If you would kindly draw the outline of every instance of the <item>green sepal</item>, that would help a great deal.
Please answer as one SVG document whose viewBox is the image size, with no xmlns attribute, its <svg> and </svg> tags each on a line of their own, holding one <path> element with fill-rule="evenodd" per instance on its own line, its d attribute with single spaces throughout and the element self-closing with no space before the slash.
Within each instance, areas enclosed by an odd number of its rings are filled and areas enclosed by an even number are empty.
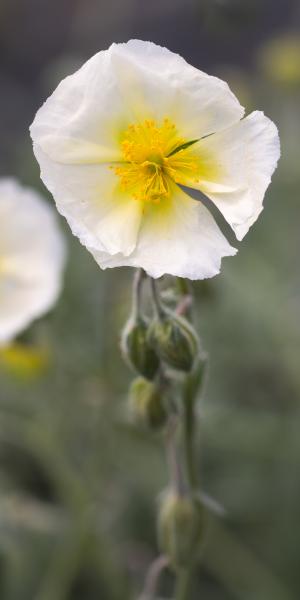
<svg viewBox="0 0 300 600">
<path fill-rule="evenodd" d="M 189 372 L 192 368 L 196 357 L 198 353 L 199 345 L 198 339 L 196 333 L 186 319 L 182 318 L 166 310 L 163 315 L 153 321 L 150 326 L 148 332 L 148 337 L 149 343 L 153 348 L 161 360 L 174 369 Z"/>
<path fill-rule="evenodd" d="M 159 542 L 162 550 L 168 557 L 172 565 L 176 568 L 190 567 L 196 561 L 204 535 L 205 529 L 205 511 L 201 502 L 188 496 L 178 494 L 170 490 L 163 498 L 160 510 L 158 524 L 158 532 Z"/>
<path fill-rule="evenodd" d="M 136 318 L 130 318 L 123 331 L 121 341 L 121 347 L 123 355 L 129 364 L 134 370 L 148 379 L 152 380 L 155 376 L 159 367 L 159 359 L 155 351 L 148 341 L 148 322 L 140 316 Z"/>
<path fill-rule="evenodd" d="M 167 413 L 164 402 L 163 392 L 159 384 L 160 383 L 150 381 L 142 377 L 138 377 L 132 382 L 129 393 L 129 402 L 131 414 L 136 422 L 150 429 L 160 429 L 166 424 L 167 418 Z"/>
</svg>

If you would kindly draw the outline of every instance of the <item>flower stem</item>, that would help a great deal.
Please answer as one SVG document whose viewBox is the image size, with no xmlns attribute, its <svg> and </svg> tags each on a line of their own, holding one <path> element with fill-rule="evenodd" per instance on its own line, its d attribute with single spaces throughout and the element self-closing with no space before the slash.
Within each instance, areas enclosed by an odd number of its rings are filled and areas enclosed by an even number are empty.
<svg viewBox="0 0 300 600">
<path fill-rule="evenodd" d="M 192 288 L 190 282 L 186 279 L 181 278 L 177 277 L 176 282 L 178 290 L 181 296 L 181 300 L 180 300 L 176 309 L 176 313 L 179 315 L 184 315 L 189 319 L 187 320 L 192 320 L 192 315 L 193 297 Z"/>
<path fill-rule="evenodd" d="M 145 275 L 144 270 L 140 268 L 135 271 L 133 282 L 132 297 L 132 313 L 135 318 L 140 317 L 141 307 L 141 298 L 142 286 Z"/>
<path fill-rule="evenodd" d="M 196 463 L 195 456 L 195 445 L 194 441 L 195 435 L 195 421 L 194 400 L 190 398 L 185 398 L 183 420 L 183 443 L 185 460 L 188 482 L 191 492 L 194 492 L 198 486 L 198 480 Z"/>
<path fill-rule="evenodd" d="M 195 430 L 195 382 L 191 373 L 187 377 L 182 389 L 183 410 L 182 417 L 182 439 L 181 450 L 183 450 L 183 459 L 179 454 L 177 435 L 180 416 L 177 412 L 175 406 L 171 406 L 165 435 L 166 449 L 166 455 L 172 489 L 180 496 L 187 496 L 196 491 L 198 478 L 197 473 L 194 438 Z M 150 567 L 146 580 L 144 591 L 140 600 L 154 600 L 154 596 L 158 578 L 162 569 L 166 566 L 166 558 L 162 555 Z M 188 600 L 192 574 L 192 568 L 176 570 L 175 600 Z M 176 311 L 178 315 L 185 315 L 191 319 L 192 296 L 186 280 L 180 280 L 180 289 L 182 296 Z M 161 300 L 157 283 L 153 278 L 149 277 L 155 314 L 157 319 L 162 319 L 164 315 L 164 310 Z M 137 274 L 135 282 L 135 299 L 138 304 L 141 276 Z M 164 373 L 161 369 L 161 377 L 163 382 Z M 183 470 L 183 461 L 186 465 Z"/>
<path fill-rule="evenodd" d="M 191 570 L 185 569 L 181 569 L 178 571 L 175 589 L 175 597 L 174 595 L 175 600 L 188 600 L 191 581 Z"/>
<path fill-rule="evenodd" d="M 196 424 L 195 405 L 195 394 L 191 386 L 187 379 L 182 391 L 183 409 L 183 449 L 185 462 L 186 476 L 190 494 L 193 494 L 197 490 L 198 484 L 198 478 L 195 451 L 195 428 Z M 191 288 L 188 282 L 185 280 L 177 278 L 177 285 L 182 294 L 182 298 L 177 307 L 176 312 L 180 315 L 185 315 L 190 321 L 192 318 L 192 313 L 193 297 Z M 190 589 L 192 578 L 192 568 L 178 570 L 177 574 L 175 590 L 175 600 L 188 600 L 190 593 Z"/>
<path fill-rule="evenodd" d="M 178 451 L 176 443 L 176 437 L 178 422 L 178 417 L 175 415 L 171 415 L 169 419 L 167 428 L 166 437 L 166 450 L 170 474 L 171 484 L 174 490 L 180 495 L 184 494 L 185 490 L 185 482 L 183 476 L 180 460 L 178 455 Z"/>
<path fill-rule="evenodd" d="M 139 599 L 140 600 L 154 600 L 155 598 L 156 590 L 159 578 L 163 570 L 168 566 L 169 562 L 168 558 L 164 555 L 160 555 L 159 557 L 154 560 L 150 566 L 146 576 L 145 586 L 143 591 Z"/>
<path fill-rule="evenodd" d="M 156 315 L 158 318 L 162 318 L 164 313 L 159 295 L 159 293 L 156 281 L 151 277 L 149 277 L 152 294 L 153 304 Z"/>
</svg>

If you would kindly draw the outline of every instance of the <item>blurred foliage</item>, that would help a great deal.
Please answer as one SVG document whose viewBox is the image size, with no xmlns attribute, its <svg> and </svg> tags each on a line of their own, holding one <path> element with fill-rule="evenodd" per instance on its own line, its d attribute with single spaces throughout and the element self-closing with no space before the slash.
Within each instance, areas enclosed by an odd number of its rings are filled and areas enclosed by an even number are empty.
<svg viewBox="0 0 300 600">
<path fill-rule="evenodd" d="M 296 2 L 205 1 L 142 3 L 132 0 L 107 4 L 93 0 L 49 2 L 45 0 L 2 0 L 0 7 L 1 87 L 1 173 L 17 175 L 26 183 L 42 188 L 26 130 L 37 108 L 59 79 L 92 53 L 113 41 L 133 36 L 152 39 L 178 51 L 200 68 L 227 78 L 248 109 L 261 108 L 279 125 L 283 156 L 266 200 L 266 209 L 241 246 L 237 257 L 224 260 L 222 274 L 215 279 L 194 284 L 196 317 L 204 348 L 210 356 L 206 389 L 198 404 L 202 424 L 198 444 L 203 490 L 225 509 L 225 516 L 212 515 L 208 541 L 195 580 L 190 600 L 291 600 L 299 597 L 300 509 L 300 391 L 299 166 L 300 112 L 299 65 L 299 39 L 296 28 L 299 17 Z M 53 313 L 33 325 L 0 360 L 0 486 L 0 598 L 6 600 L 124 600 L 138 597 L 148 565 L 157 554 L 155 517 L 157 495 L 167 486 L 167 476 L 161 437 L 140 431 L 128 422 L 125 410 L 127 389 L 131 377 L 119 354 L 119 332 L 128 315 L 132 272 L 126 269 L 102 272 L 62 223 L 69 242 L 69 260 L 62 298 Z M 172 579 L 168 573 L 162 581 L 161 595 L 171 596 Z M 231 236 L 228 228 L 218 216 L 222 228 Z"/>
<path fill-rule="evenodd" d="M 293 34 L 288 34 L 271 40 L 262 48 L 261 60 L 266 76 L 278 83 L 291 87 L 295 86 L 299 87 L 300 83 L 300 36 Z"/>
</svg>

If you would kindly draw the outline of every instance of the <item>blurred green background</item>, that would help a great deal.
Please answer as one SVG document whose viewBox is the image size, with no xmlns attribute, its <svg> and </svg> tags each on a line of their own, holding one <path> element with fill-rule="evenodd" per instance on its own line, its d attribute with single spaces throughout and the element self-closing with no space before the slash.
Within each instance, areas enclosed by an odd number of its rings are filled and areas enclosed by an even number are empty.
<svg viewBox="0 0 300 600">
<path fill-rule="evenodd" d="M 0 174 L 14 175 L 46 194 L 32 153 L 28 129 L 38 107 L 60 80 L 98 50 L 133 37 L 149 39 L 179 53 L 198 68 L 226 79 L 248 111 L 261 109 L 278 124 L 282 146 L 282 158 L 265 201 L 265 210 L 242 244 L 236 258 L 224 260 L 220 277 L 194 284 L 197 324 L 210 359 L 208 379 L 198 404 L 201 426 L 197 441 L 203 490 L 225 508 L 213 521 L 202 562 L 196 574 L 189 600 L 297 600 L 300 596 L 300 276 L 299 266 L 300 182 L 300 8 L 297 0 L 110 0 L 0 0 Z M 131 376 L 119 354 L 119 332 L 129 312 L 132 271 L 128 269 L 101 271 L 62 221 L 70 252 L 62 297 L 52 313 L 34 324 L 19 340 L 21 346 L 0 357 L 0 600 L 128 600 L 138 597 L 148 565 L 157 554 L 155 522 L 158 495 L 168 481 L 161 438 L 139 432 L 127 422 L 126 397 Z M 171 596 L 172 578 L 168 574 L 162 579 L 161 595 Z M 232 242 L 231 232 L 221 223 Z"/>
</svg>

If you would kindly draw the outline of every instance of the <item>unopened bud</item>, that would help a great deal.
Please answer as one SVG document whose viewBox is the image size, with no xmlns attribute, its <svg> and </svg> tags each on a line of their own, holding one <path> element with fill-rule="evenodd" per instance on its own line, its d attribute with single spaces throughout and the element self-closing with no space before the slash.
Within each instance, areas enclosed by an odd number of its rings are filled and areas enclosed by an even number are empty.
<svg viewBox="0 0 300 600">
<path fill-rule="evenodd" d="M 194 361 L 198 351 L 198 339 L 196 333 L 187 321 L 183 318 L 171 313 L 167 312 L 153 321 L 149 328 L 148 338 L 150 343 L 160 358 L 172 368 L 185 371 L 190 371 L 193 366 Z"/>
<path fill-rule="evenodd" d="M 153 379 L 159 367 L 159 359 L 154 349 L 150 346 L 147 335 L 148 327 L 147 321 L 141 317 L 135 318 L 131 317 L 124 328 L 121 341 L 121 348 L 124 356 L 127 360 L 132 368 L 148 379 Z"/>
<path fill-rule="evenodd" d="M 197 500 L 194 500 L 187 496 L 181 496 L 174 492 L 168 492 L 164 497 L 159 516 L 158 529 L 159 539 L 162 550 L 169 558 L 171 563 L 174 567 L 183 567 L 190 566 L 197 557 L 203 539 L 204 529 L 204 510 L 201 503 Z"/>
<path fill-rule="evenodd" d="M 163 393 L 158 384 L 150 381 L 142 377 L 137 377 L 131 384 L 129 396 L 130 408 L 133 416 L 136 421 L 152 429 L 157 429 L 165 425 L 167 418 L 167 414 L 163 400 Z"/>
</svg>

